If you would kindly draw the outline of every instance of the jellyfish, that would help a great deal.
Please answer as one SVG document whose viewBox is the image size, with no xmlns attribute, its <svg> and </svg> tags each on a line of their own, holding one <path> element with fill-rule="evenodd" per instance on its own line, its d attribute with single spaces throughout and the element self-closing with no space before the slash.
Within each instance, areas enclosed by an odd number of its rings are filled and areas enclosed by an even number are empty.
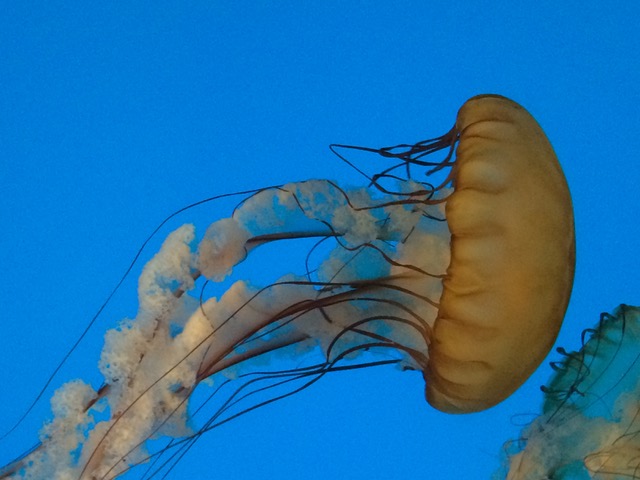
<svg viewBox="0 0 640 480">
<path fill-rule="evenodd" d="M 582 348 L 575 352 L 568 352 L 561 348 L 557 350 L 565 359 L 553 365 L 555 372 L 547 386 L 543 388 L 545 396 L 542 412 L 523 432 L 520 440 L 506 445 L 508 480 L 543 479 L 591 479 L 608 480 L 640 477 L 640 308 L 621 304 L 612 314 L 603 313 L 596 328 L 583 331 Z"/>
<path fill-rule="evenodd" d="M 533 117 L 519 104 L 499 95 L 477 95 L 460 108 L 454 127 L 443 136 L 416 143 L 378 149 L 335 144 L 330 149 L 365 176 L 368 186 L 348 189 L 330 180 L 307 180 L 248 192 L 229 217 L 214 221 L 198 241 L 193 225 L 185 225 L 172 232 L 139 276 L 139 313 L 106 333 L 99 367 L 105 383 L 97 389 L 79 380 L 60 387 L 51 400 L 54 417 L 42 430 L 38 447 L 5 467 L 0 477 L 112 479 L 146 462 L 159 472 L 176 461 L 203 433 L 270 402 L 296 393 L 329 373 L 345 369 L 394 364 L 402 370 L 422 372 L 427 403 L 440 411 L 458 414 L 488 409 L 512 394 L 540 364 L 554 342 L 567 308 L 574 274 L 575 246 L 572 206 L 567 183 L 549 141 Z M 289 266 L 265 287 L 233 276 L 264 245 L 315 241 L 295 274 Z M 188 406 L 196 387 L 207 382 L 222 402 L 198 429 L 192 426 L 201 409 Z M 301 368 L 267 370 L 264 365 L 276 358 L 302 357 L 321 351 L 322 361 Z M 362 152 L 381 156 L 389 164 L 379 173 L 367 174 L 346 157 Z M 167 446 L 154 452 L 147 449 L 148 439 L 171 437 Z M 218 296 L 207 293 L 217 284 L 227 289 Z M 363 352 L 380 355 L 374 361 Z"/>
</svg>

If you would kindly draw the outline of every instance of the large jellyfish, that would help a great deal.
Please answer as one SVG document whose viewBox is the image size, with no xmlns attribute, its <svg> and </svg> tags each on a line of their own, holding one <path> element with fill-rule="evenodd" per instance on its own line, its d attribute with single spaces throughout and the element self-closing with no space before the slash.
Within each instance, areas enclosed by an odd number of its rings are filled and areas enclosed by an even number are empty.
<svg viewBox="0 0 640 480">
<path fill-rule="evenodd" d="M 193 227 L 187 224 L 172 233 L 139 277 L 139 314 L 107 332 L 99 367 L 105 382 L 98 390 L 78 380 L 59 388 L 51 401 L 54 419 L 41 430 L 39 447 L 6 467 L 0 477 L 110 479 L 146 461 L 159 471 L 176 461 L 202 433 L 254 408 L 292 394 L 334 370 L 392 363 L 424 374 L 427 401 L 442 412 L 461 413 L 483 410 L 497 404 L 519 387 L 545 357 L 557 336 L 569 299 L 574 274 L 575 246 L 571 200 L 563 172 L 542 129 L 523 107 L 499 95 L 480 95 L 469 100 L 460 108 L 454 127 L 443 136 L 414 144 L 378 149 L 335 145 L 331 148 L 346 161 L 346 152 L 367 151 L 393 161 L 380 173 L 368 176 L 367 188 L 346 189 L 328 180 L 312 180 L 264 189 L 247 196 L 229 217 L 212 223 L 198 243 Z M 315 238 L 317 242 L 297 274 L 282 272 L 277 280 L 262 288 L 246 280 L 228 281 L 233 270 L 263 244 Z M 212 377 L 218 399 L 231 379 L 236 386 L 199 429 L 190 428 L 199 409 L 186 404 L 197 386 Z M 320 349 L 324 360 L 315 366 L 267 372 L 260 365 L 278 354 L 299 356 Z M 158 452 L 147 448 L 147 440 L 164 436 L 175 438 Z M 230 286 L 220 298 L 208 296 L 209 285 L 228 282 Z M 363 350 L 385 353 L 378 361 L 360 360 Z M 442 149 L 443 159 L 431 158 Z"/>
<path fill-rule="evenodd" d="M 565 357 L 563 361 L 553 365 L 556 372 L 547 386 L 543 388 L 546 398 L 541 415 L 525 429 L 519 441 L 508 444 L 506 450 L 509 455 L 507 480 L 562 479 L 570 480 L 591 479 L 608 480 L 640 477 L 640 308 L 622 305 L 612 314 L 602 314 L 597 328 L 584 331 L 582 348 L 576 352 L 558 351 Z"/>
</svg>

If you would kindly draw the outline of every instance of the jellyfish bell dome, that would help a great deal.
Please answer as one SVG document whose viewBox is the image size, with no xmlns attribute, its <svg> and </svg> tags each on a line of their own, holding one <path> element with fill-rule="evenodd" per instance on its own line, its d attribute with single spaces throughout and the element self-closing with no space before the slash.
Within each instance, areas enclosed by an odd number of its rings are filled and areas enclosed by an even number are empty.
<svg viewBox="0 0 640 480">
<path fill-rule="evenodd" d="M 506 398 L 526 380 L 546 356 L 554 342 L 565 314 L 572 287 L 575 264 L 575 240 L 572 204 L 566 180 L 549 140 L 533 117 L 517 103 L 499 95 L 479 95 L 468 100 L 459 111 L 455 127 L 459 134 L 453 177 L 454 191 L 446 201 L 446 216 L 451 236 L 451 262 L 443 281 L 444 287 L 429 349 L 429 362 L 425 372 L 427 401 L 438 410 L 455 413 L 478 411 L 491 407 Z"/>
</svg>

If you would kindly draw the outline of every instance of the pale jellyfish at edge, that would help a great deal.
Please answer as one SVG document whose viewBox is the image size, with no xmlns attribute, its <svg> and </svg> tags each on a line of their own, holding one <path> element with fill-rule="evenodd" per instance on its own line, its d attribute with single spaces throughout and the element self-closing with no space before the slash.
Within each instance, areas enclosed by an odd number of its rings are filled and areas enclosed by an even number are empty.
<svg viewBox="0 0 640 480">
<path fill-rule="evenodd" d="M 536 480 L 543 479 L 566 480 L 610 480 L 640 478 L 640 308 L 621 304 L 613 314 L 602 313 L 597 327 L 583 331 L 582 348 L 573 353 L 557 348 L 565 359 L 552 365 L 556 371 L 547 386 L 543 388 L 545 395 L 542 414 L 523 430 L 521 439 L 506 445 L 507 460 L 505 467 L 507 480 Z M 504 478 L 504 472 L 500 472 L 499 478 Z"/>
<path fill-rule="evenodd" d="M 78 380 L 61 387 L 51 400 L 54 419 L 42 428 L 39 447 L 4 468 L 0 478 L 51 479 L 112 479 L 144 462 L 159 471 L 173 464 L 199 435 L 243 412 L 297 391 L 333 370 L 391 363 L 423 373 L 428 404 L 446 413 L 474 412 L 489 408 L 509 396 L 531 375 L 553 345 L 569 300 L 574 275 L 575 245 L 572 205 L 566 181 L 550 143 L 533 117 L 521 105 L 499 95 L 482 95 L 470 99 L 460 108 L 454 127 L 443 136 L 416 144 L 377 149 L 341 146 L 376 153 L 394 162 L 384 172 L 368 177 L 368 188 L 346 189 L 328 180 L 313 180 L 260 190 L 244 199 L 230 217 L 212 223 L 198 243 L 193 226 L 186 225 L 172 232 L 139 277 L 139 314 L 107 332 L 99 366 L 105 382 L 98 390 Z M 237 279 L 220 298 L 205 298 L 206 289 L 194 286 L 199 276 L 219 283 L 263 243 L 314 237 L 322 247 L 334 244 L 324 258 L 301 275 L 287 274 L 262 289 Z M 224 375 L 241 383 L 200 430 L 191 431 L 187 403 L 197 384 Z M 322 349 L 323 364 L 270 373 L 252 366 L 278 354 L 301 356 Z M 290 390 L 231 414 L 233 408 L 260 392 L 280 391 L 290 385 Z M 149 452 L 145 441 L 165 435 L 174 438 L 167 448 Z M 383 352 L 380 362 L 357 362 L 359 351 Z M 444 159 L 432 159 L 432 152 L 445 150 Z"/>
</svg>

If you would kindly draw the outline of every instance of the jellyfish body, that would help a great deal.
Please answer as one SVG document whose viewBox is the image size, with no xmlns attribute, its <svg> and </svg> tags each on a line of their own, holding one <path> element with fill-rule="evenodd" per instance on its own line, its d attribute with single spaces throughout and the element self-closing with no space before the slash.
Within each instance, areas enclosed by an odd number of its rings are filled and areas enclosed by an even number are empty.
<svg viewBox="0 0 640 480">
<path fill-rule="evenodd" d="M 597 327 L 584 331 L 582 348 L 574 353 L 558 349 L 564 356 L 563 360 L 552 365 L 556 371 L 544 390 L 545 399 L 542 414 L 523 431 L 522 439 L 505 446 L 509 456 L 506 467 L 508 480 L 530 480 L 544 478 L 564 479 L 587 478 L 606 480 L 640 477 L 640 308 L 621 304 L 613 314 L 602 314 Z"/>
<path fill-rule="evenodd" d="M 149 458 L 144 448 L 145 439 L 166 435 L 184 438 L 171 448 L 186 448 L 205 431 L 257 406 L 233 411 L 257 393 L 302 381 L 303 388 L 345 362 L 357 362 L 360 351 L 397 351 L 393 359 L 360 364 L 398 363 L 403 369 L 423 371 L 428 403 L 445 412 L 460 413 L 486 409 L 504 399 L 523 382 L 548 352 L 560 326 L 571 290 L 575 253 L 571 202 L 564 177 L 549 142 L 536 122 L 522 107 L 503 97 L 488 95 L 471 98 L 460 110 L 455 127 L 443 137 L 413 145 L 370 150 L 399 162 L 371 178 L 370 187 L 347 190 L 328 180 L 299 182 L 263 190 L 243 200 L 231 217 L 213 223 L 197 245 L 193 226 L 183 226 L 168 237 L 159 253 L 143 270 L 139 284 L 139 315 L 107 333 L 100 368 L 106 383 L 97 391 L 74 383 L 53 397 L 58 415 L 41 436 L 41 447 L 6 472 L 57 472 L 77 478 L 112 478 Z M 258 248 L 267 243 L 316 238 L 312 253 L 325 251 L 323 260 L 310 267 L 312 254 L 296 274 L 286 274 L 261 289 L 244 280 L 234 281 L 220 298 L 207 298 L 207 285 L 196 289 L 196 279 L 206 278 L 208 284 L 224 282 Z M 187 401 L 199 382 L 220 377 L 247 379 L 195 433 L 187 428 Z M 316 366 L 251 376 L 251 367 L 269 354 L 297 355 L 314 350 L 323 352 L 324 360 Z M 443 161 L 426 161 L 423 157 L 444 148 L 450 152 Z M 428 181 L 444 173 L 444 179 L 431 185 L 415 172 L 426 170 Z M 108 408 L 108 419 L 99 421 L 93 418 L 97 408 Z M 290 393 L 272 395 L 275 400 L 300 389 L 292 386 Z M 395 173 L 401 166 L 407 173 L 403 178 Z"/>
<path fill-rule="evenodd" d="M 460 412 L 483 410 L 506 398 L 527 379 L 544 358 L 555 341 L 567 307 L 573 282 L 575 259 L 575 239 L 571 199 L 563 173 L 551 146 L 535 119 L 521 106 L 503 97 L 480 96 L 468 100 L 459 112 L 456 125 L 460 135 L 456 161 L 453 171 L 455 191 L 447 201 L 446 215 L 451 233 L 451 262 L 444 280 L 444 289 L 430 347 L 430 362 L 426 372 L 427 398 L 430 404 L 443 411 Z"/>
</svg>

